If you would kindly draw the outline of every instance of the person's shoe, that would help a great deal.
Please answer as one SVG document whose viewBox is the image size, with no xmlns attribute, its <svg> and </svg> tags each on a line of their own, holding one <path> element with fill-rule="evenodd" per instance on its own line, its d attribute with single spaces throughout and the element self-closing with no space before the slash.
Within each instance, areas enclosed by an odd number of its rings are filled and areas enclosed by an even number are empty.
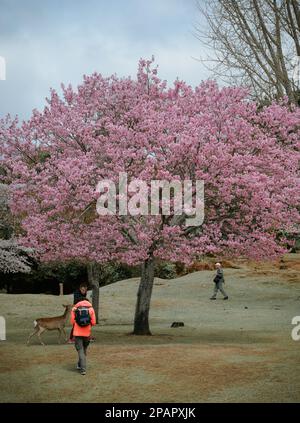
<svg viewBox="0 0 300 423">
<path fill-rule="evenodd" d="M 81 370 L 80 373 L 82 375 L 86 375 L 86 371 L 85 370 Z"/>
<path fill-rule="evenodd" d="M 216 300 L 216 298 L 215 297 L 211 297 L 210 300 Z"/>
<path fill-rule="evenodd" d="M 229 297 L 227 296 L 222 299 L 227 300 L 228 300 Z"/>
<path fill-rule="evenodd" d="M 81 366 L 80 368 L 79 364 L 76 365 L 76 370 L 81 370 Z"/>
</svg>

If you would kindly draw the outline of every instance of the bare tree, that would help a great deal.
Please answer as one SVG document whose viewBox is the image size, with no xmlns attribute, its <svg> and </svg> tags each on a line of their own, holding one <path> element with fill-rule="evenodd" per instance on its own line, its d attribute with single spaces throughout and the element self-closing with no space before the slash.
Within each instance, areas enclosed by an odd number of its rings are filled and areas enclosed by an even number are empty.
<svg viewBox="0 0 300 423">
<path fill-rule="evenodd" d="M 291 103 L 300 104 L 299 70 L 300 66 L 300 5 L 299 0 L 200 0 L 198 4 L 198 8 L 204 20 L 203 25 L 197 24 L 195 34 L 204 45 L 214 52 L 214 57 L 203 58 L 199 60 L 206 62 L 214 77 L 219 78 L 226 83 L 244 85 L 250 87 L 252 95 L 261 102 L 277 99 L 287 96 Z"/>
</svg>

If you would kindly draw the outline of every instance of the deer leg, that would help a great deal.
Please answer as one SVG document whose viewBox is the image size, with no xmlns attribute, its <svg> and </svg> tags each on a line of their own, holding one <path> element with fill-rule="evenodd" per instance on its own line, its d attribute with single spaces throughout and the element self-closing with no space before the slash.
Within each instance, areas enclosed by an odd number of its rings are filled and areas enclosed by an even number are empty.
<svg viewBox="0 0 300 423">
<path fill-rule="evenodd" d="M 47 329 L 40 327 L 39 326 L 39 330 L 37 334 L 37 335 L 42 345 L 45 346 L 45 345 L 42 340 L 41 338 L 41 334 Z"/>
<path fill-rule="evenodd" d="M 59 340 L 58 338 L 59 345 L 60 343 L 62 332 L 61 328 L 58 328 L 59 334 Z"/>
<path fill-rule="evenodd" d="M 27 345 L 29 345 L 29 342 L 31 338 L 32 337 L 37 334 L 37 333 L 39 330 L 39 326 L 36 326 L 34 330 L 29 336 L 27 341 Z"/>
<path fill-rule="evenodd" d="M 65 339 L 66 343 L 68 339 L 64 328 L 62 327 L 61 329 L 63 332 Z"/>
</svg>

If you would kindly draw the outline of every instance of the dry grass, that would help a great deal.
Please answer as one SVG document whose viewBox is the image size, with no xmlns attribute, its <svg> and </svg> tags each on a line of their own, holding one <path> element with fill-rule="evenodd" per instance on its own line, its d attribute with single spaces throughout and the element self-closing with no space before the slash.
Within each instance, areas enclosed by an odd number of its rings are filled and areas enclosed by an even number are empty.
<svg viewBox="0 0 300 423">
<path fill-rule="evenodd" d="M 75 371 L 76 353 L 73 345 L 57 345 L 57 333 L 47 333 L 43 336 L 47 345 L 43 348 L 34 337 L 31 345 L 26 347 L 25 342 L 32 328 L 32 322 L 36 317 L 57 315 L 63 312 L 62 304 L 71 301 L 71 296 L 59 297 L 48 295 L 12 295 L 0 294 L 0 314 L 7 318 L 7 341 L 0 343 L 0 393 L 2 402 L 212 402 L 270 402 L 300 402 L 300 343 L 291 339 L 291 318 L 300 314 L 300 282 L 295 269 L 300 264 L 299 255 L 291 255 L 283 260 L 286 268 L 280 270 L 277 263 L 268 263 L 255 268 L 253 263 L 231 263 L 238 268 L 225 268 L 226 289 L 230 297 L 228 303 L 220 299 L 214 302 L 208 301 L 212 288 L 212 272 L 207 270 L 196 272 L 174 280 L 155 279 L 150 319 L 153 337 L 139 337 L 130 335 L 138 283 L 137 279 L 127 280 L 101 289 L 100 311 L 101 321 L 94 331 L 97 341 L 90 346 L 88 356 L 88 372 L 84 379 Z M 181 328 L 170 328 L 172 321 L 184 321 L 185 326 Z M 84 382 L 78 390 L 78 382 Z M 82 388 L 87 383 L 88 389 Z"/>
</svg>

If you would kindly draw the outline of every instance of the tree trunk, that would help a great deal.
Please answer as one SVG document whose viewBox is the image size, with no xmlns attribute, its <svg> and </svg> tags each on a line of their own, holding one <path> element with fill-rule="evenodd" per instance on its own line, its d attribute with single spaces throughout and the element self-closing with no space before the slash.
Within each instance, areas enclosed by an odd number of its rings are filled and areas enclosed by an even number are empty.
<svg viewBox="0 0 300 423">
<path fill-rule="evenodd" d="M 135 315 L 133 335 L 151 335 L 149 324 L 149 314 L 151 297 L 154 280 L 154 259 L 152 255 L 142 264 L 142 272 L 141 279 L 137 295 L 137 299 Z"/>
<path fill-rule="evenodd" d="M 92 286 L 92 305 L 95 311 L 96 321 L 97 325 L 99 322 L 99 287 L 100 271 L 100 267 L 98 263 L 92 262 L 93 263 L 89 263 L 87 268 L 88 270 L 88 277 L 89 285 Z"/>
</svg>

